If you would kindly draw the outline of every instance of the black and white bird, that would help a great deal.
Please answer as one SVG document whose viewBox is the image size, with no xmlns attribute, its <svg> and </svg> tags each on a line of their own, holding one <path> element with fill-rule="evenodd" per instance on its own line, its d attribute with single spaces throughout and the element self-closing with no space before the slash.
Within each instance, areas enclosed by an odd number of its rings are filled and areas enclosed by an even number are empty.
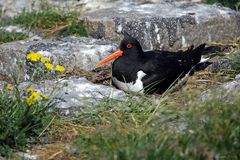
<svg viewBox="0 0 240 160">
<path fill-rule="evenodd" d="M 193 45 L 187 51 L 180 51 L 174 52 L 157 50 L 149 51 L 144 52 L 140 44 L 136 39 L 125 33 L 124 38 L 121 42 L 118 50 L 107 57 L 98 63 L 97 66 L 102 65 L 113 59 L 115 59 L 112 66 L 112 81 L 115 86 L 120 89 L 129 92 L 127 91 L 150 93 L 161 93 L 165 91 L 176 82 L 177 79 L 182 78 L 187 74 L 190 74 L 194 67 L 200 62 L 202 53 L 205 48 L 205 44 L 203 44 L 194 49 Z"/>
</svg>

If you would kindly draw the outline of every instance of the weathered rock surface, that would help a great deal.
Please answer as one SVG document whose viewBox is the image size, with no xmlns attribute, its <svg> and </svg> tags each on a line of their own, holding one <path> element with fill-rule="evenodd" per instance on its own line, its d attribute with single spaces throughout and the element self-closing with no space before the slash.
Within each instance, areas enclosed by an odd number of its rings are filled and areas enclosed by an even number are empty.
<svg viewBox="0 0 240 160">
<path fill-rule="evenodd" d="M 94 0 L 93 1 L 87 0 L 71 0 L 67 1 L 59 0 L 49 0 L 49 4 L 57 6 L 61 8 L 76 9 L 82 12 L 80 20 L 84 20 L 88 30 L 94 38 L 105 38 L 117 41 L 121 40 L 118 32 L 123 30 L 127 31 L 138 39 L 142 44 L 144 49 L 164 49 L 173 50 L 188 46 L 192 44 L 198 45 L 199 43 L 215 41 L 213 42 L 235 40 L 240 37 L 240 14 L 230 9 L 222 7 L 196 3 L 190 3 L 189 1 L 199 2 L 199 0 L 139 0 L 115 0 L 117 1 L 107 0 L 102 1 Z M 18 0 L 20 1 L 12 0 L 0 0 L 0 5 L 2 9 L 2 15 L 14 16 L 25 8 L 26 10 L 39 9 L 41 0 Z"/>
<path fill-rule="evenodd" d="M 240 74 L 239 74 L 235 76 L 235 80 L 240 81 Z"/>
<path fill-rule="evenodd" d="M 215 96 L 212 98 L 223 98 L 227 100 L 231 101 L 232 98 L 237 98 L 234 96 L 239 95 L 236 93 L 240 93 L 240 74 L 238 74 L 237 76 L 236 74 L 235 80 L 227 82 L 224 83 L 216 87 L 203 92 L 204 93 L 200 94 L 199 98 L 201 101 L 205 101 L 213 96 Z"/>
<path fill-rule="evenodd" d="M 128 5 L 122 4 L 117 7 L 109 8 L 85 13 L 81 15 L 80 19 L 84 21 L 90 34 L 96 38 L 105 38 L 117 41 L 121 40 L 120 31 L 126 31 L 139 40 L 144 49 L 164 49 L 173 50 L 188 46 L 192 44 L 197 45 L 207 42 L 220 42 L 239 39 L 240 37 L 240 14 L 230 9 L 213 5 L 200 4 L 196 3 L 182 2 L 169 3 L 164 2 L 160 3 L 152 4 Z"/>
<path fill-rule="evenodd" d="M 122 91 L 109 86 L 95 84 L 89 81 L 84 78 L 76 77 L 69 77 L 71 78 L 59 80 L 58 82 L 54 80 L 51 81 L 49 80 L 44 83 L 38 85 L 34 84 L 32 86 L 43 93 L 45 92 L 48 95 L 54 91 L 54 95 L 56 95 L 56 99 L 55 97 L 56 102 L 55 107 L 59 109 L 60 113 L 64 115 L 65 116 L 72 116 L 70 117 L 76 116 L 77 112 L 83 107 L 90 107 L 97 104 L 104 98 L 110 98 L 120 100 L 124 100 L 124 98 L 126 94 Z M 22 83 L 20 87 L 26 86 L 30 83 L 25 82 L 23 83 Z"/>
<path fill-rule="evenodd" d="M 12 17 L 22 12 L 23 10 L 30 11 L 34 9 L 35 10 L 39 10 L 41 7 L 41 3 L 44 2 L 43 0 L 0 0 L 0 17 Z M 61 0 L 47 0 L 49 1 L 44 1 L 54 6 L 60 7 L 64 7 L 71 8 L 77 5 L 78 2 L 75 0 L 67 0 L 69 1 Z"/>
<path fill-rule="evenodd" d="M 78 69 L 92 70 L 92 69 L 96 68 L 96 64 L 102 59 L 108 55 L 115 50 L 116 50 L 117 45 L 110 41 L 105 40 L 88 38 L 83 37 L 79 38 L 67 37 L 69 38 L 63 38 L 56 41 L 50 42 L 45 43 L 44 41 L 38 43 L 29 47 L 29 50 L 37 52 L 43 54 L 44 56 L 51 57 L 54 61 L 54 63 L 59 63 L 67 67 L 67 70 L 70 71 Z"/>
<path fill-rule="evenodd" d="M 173 2 L 180 1 L 197 2 L 201 2 L 201 0 L 113 0 L 101 0 L 103 1 L 95 0 L 80 0 L 78 4 L 82 6 L 81 10 L 84 12 L 85 11 L 97 11 L 95 10 L 110 8 L 122 6 L 130 6 L 135 5 L 148 4 L 152 4 L 162 2 Z"/>
<path fill-rule="evenodd" d="M 22 62 L 23 66 L 25 65 L 25 58 L 29 47 L 38 42 L 32 41 L 33 42 L 23 41 L 20 41 L 16 42 L 8 43 L 0 45 L 0 76 L 3 77 L 12 77 L 16 78 L 19 77 L 24 77 L 25 74 L 24 67 L 20 70 L 17 62 L 18 60 Z M 20 78 L 22 79 L 24 78 Z"/>
<path fill-rule="evenodd" d="M 12 32 L 23 33 L 27 33 L 26 30 L 18 26 L 14 26 L 10 25 L 11 26 L 0 27 L 0 29 L 8 32 Z"/>
<path fill-rule="evenodd" d="M 83 11 L 90 11 L 106 8 L 116 7 L 123 4 L 128 5 L 136 5 L 146 3 L 170 2 L 179 1 L 187 1 L 198 2 L 202 0 L 100 0 L 66 0 L 49 0 L 46 2 L 51 5 L 56 6 L 62 8 L 73 9 L 77 9 Z M 1 16 L 6 17 L 4 16 L 10 17 L 14 16 L 22 12 L 24 10 L 23 9 L 31 11 L 33 9 L 38 10 L 41 6 L 41 4 L 42 0 L 0 0 L 0 18 Z"/>
<path fill-rule="evenodd" d="M 216 59 L 209 60 L 209 62 L 213 63 L 211 64 L 206 68 L 204 69 L 207 71 L 215 73 L 220 72 L 233 70 L 233 62 L 227 59 L 220 59 L 214 58 Z"/>
<path fill-rule="evenodd" d="M 5 76 L 13 75 L 23 77 L 25 76 L 26 70 L 25 62 L 26 54 L 30 52 L 30 51 L 34 51 L 43 54 L 43 55 L 52 59 L 54 64 L 60 64 L 66 67 L 66 71 L 75 71 L 79 69 L 91 70 L 95 68 L 97 63 L 102 59 L 115 50 L 117 45 L 110 41 L 104 40 L 98 40 L 90 38 L 80 37 L 82 38 L 68 37 L 69 38 L 64 38 L 56 40 L 51 39 L 36 41 L 19 41 L 0 45 L 0 75 L 7 75 Z M 18 59 L 23 65 L 23 69 L 19 72 L 16 62 Z"/>
<path fill-rule="evenodd" d="M 38 156 L 34 155 L 30 154 L 32 153 L 24 152 L 18 152 L 17 151 L 16 156 L 22 159 L 29 160 L 39 160 Z"/>
<path fill-rule="evenodd" d="M 220 50 L 215 52 L 216 53 L 220 52 L 223 55 L 219 56 L 215 56 L 207 61 L 212 63 L 204 70 L 215 73 L 219 72 L 230 71 L 236 70 L 237 66 L 235 65 L 238 64 L 237 59 L 240 58 L 240 50 L 238 49 L 233 51 L 224 52 Z"/>
<path fill-rule="evenodd" d="M 91 107 L 98 104 L 102 100 L 105 98 L 110 98 L 118 100 L 124 101 L 126 97 L 126 93 L 113 87 L 93 83 L 89 81 L 85 78 L 79 77 L 70 77 L 65 79 L 55 80 L 46 80 L 35 84 L 28 82 L 22 82 L 19 86 L 20 89 L 24 89 L 30 86 L 36 89 L 40 93 L 44 93 L 49 96 L 54 98 L 55 106 L 59 111 L 62 115 L 72 117 L 76 116 L 79 110 L 83 107 Z M 7 82 L 0 81 L 0 88 Z"/>
</svg>

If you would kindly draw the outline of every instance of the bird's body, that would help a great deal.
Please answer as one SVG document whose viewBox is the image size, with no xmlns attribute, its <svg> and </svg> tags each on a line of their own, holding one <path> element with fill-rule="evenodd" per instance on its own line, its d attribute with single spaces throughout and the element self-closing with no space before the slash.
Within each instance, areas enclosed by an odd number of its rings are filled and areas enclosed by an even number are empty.
<svg viewBox="0 0 240 160">
<path fill-rule="evenodd" d="M 122 41 L 119 48 L 121 48 L 117 52 L 122 54 L 117 55 L 112 67 L 112 79 L 113 83 L 116 87 L 125 91 L 141 92 L 154 93 L 161 93 L 170 87 L 177 79 L 182 77 L 191 71 L 192 67 L 199 63 L 201 58 L 201 54 L 206 44 L 201 45 L 194 50 L 192 45 L 192 47 L 185 51 L 172 52 L 166 51 L 161 51 L 157 50 L 144 52 L 141 47 L 140 43 L 135 39 L 127 35 Z"/>
</svg>

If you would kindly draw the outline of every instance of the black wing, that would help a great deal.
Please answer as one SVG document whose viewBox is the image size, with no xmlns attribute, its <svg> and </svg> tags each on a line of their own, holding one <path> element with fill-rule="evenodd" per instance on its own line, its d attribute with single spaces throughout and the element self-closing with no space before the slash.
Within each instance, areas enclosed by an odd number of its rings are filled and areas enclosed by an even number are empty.
<svg viewBox="0 0 240 160">
<path fill-rule="evenodd" d="M 146 55 L 146 59 L 151 59 L 151 61 L 146 61 L 144 64 L 143 70 L 147 75 L 142 79 L 144 86 L 148 91 L 153 92 L 162 92 L 169 88 L 177 79 L 182 77 L 191 70 L 192 67 L 199 63 L 199 62 L 201 58 L 201 52 L 203 49 L 205 45 L 202 45 L 193 50 L 193 46 L 186 51 L 185 52 L 181 51 L 177 52 L 167 52 L 163 51 L 153 52 L 146 52 L 145 57 Z"/>
</svg>

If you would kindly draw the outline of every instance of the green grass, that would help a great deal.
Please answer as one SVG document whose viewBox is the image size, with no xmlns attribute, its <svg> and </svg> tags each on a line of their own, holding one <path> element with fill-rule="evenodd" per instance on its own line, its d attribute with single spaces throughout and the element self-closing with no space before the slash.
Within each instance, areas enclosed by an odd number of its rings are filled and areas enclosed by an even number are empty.
<svg viewBox="0 0 240 160">
<path fill-rule="evenodd" d="M 51 100 L 39 98 L 39 101 L 33 104 L 29 105 L 26 100 L 31 94 L 25 90 L 20 89 L 17 85 L 14 85 L 12 90 L 7 89 L 7 87 L 1 87 L 0 96 L 0 155 L 8 157 L 13 149 L 17 149 L 22 150 L 26 145 L 26 144 L 30 142 L 31 137 L 35 137 L 39 135 L 50 120 L 51 116 L 47 111 L 52 105 Z M 40 95 L 39 93 L 35 92 L 36 94 Z"/>
<path fill-rule="evenodd" d="M 50 6 L 46 3 L 43 3 L 41 9 L 38 11 L 34 10 L 30 12 L 30 11 L 23 10 L 23 12 L 13 18 L 5 19 L 0 22 L 0 26 L 13 25 L 19 25 L 28 29 L 33 30 L 44 33 L 44 35 L 49 36 L 55 35 L 66 36 L 72 35 L 79 36 L 87 36 L 87 33 L 83 24 L 83 23 L 78 21 L 78 17 L 80 16 L 79 12 L 60 9 Z"/>
<path fill-rule="evenodd" d="M 146 159 L 153 160 L 157 159 L 164 160 L 183 160 L 188 159 L 192 160 L 213 159 L 227 159 L 236 160 L 240 159 L 240 116 L 240 89 L 230 93 L 226 96 L 220 93 L 212 93 L 208 100 L 204 101 L 200 101 L 197 97 L 199 94 L 218 83 L 213 83 L 197 82 L 198 79 L 210 79 L 211 81 L 222 82 L 227 78 L 212 74 L 205 75 L 197 72 L 191 77 L 186 85 L 178 91 L 173 93 L 167 93 L 163 95 L 135 95 L 129 94 L 124 101 L 119 100 L 105 99 L 96 106 L 87 107 L 81 110 L 75 120 L 58 119 L 53 124 L 49 133 L 54 142 L 60 139 L 65 139 L 66 143 L 70 143 L 73 148 L 77 150 L 74 154 L 68 152 L 70 158 L 73 156 L 77 159 L 94 160 L 92 159 L 107 160 L 118 160 Z M 238 68 L 240 59 L 235 57 L 239 55 L 239 48 L 236 48 L 232 57 L 234 66 Z M 240 70 L 235 70 L 234 74 L 240 73 Z M 232 72 L 227 75 L 233 77 Z M 228 74 L 224 70 L 224 75 Z M 218 98 L 216 95 L 222 95 Z"/>
<path fill-rule="evenodd" d="M 54 110 L 53 108 L 55 95 L 56 94 L 54 90 L 46 96 L 45 88 L 41 88 L 42 91 L 32 88 L 33 83 L 36 83 L 38 79 L 38 76 L 47 78 L 51 73 L 57 80 L 60 74 L 64 70 L 60 71 L 55 68 L 48 69 L 44 64 L 50 64 L 51 60 L 43 62 L 43 58 L 47 59 L 41 55 L 37 53 L 32 52 L 26 56 L 28 63 L 32 68 L 31 73 L 28 73 L 29 78 L 28 81 L 29 83 L 24 86 L 20 86 L 19 75 L 14 75 L 12 78 L 12 83 L 10 84 L 6 82 L 0 84 L 0 155 L 9 158 L 12 156 L 12 150 L 24 150 L 26 146 L 36 141 L 37 137 L 41 137 L 53 117 L 51 113 L 49 113 L 49 109 Z M 17 60 L 16 63 L 18 67 L 16 69 L 21 73 L 23 69 L 23 65 L 21 61 Z"/>
<path fill-rule="evenodd" d="M 25 33 L 17 32 L 11 32 L 5 31 L 0 29 L 0 36 L 1 34 L 0 39 L 0 44 L 1 44 L 13 41 L 22 40 L 28 37 L 29 36 Z"/>
<path fill-rule="evenodd" d="M 235 73 L 235 74 L 240 73 L 240 48 L 238 48 L 238 49 L 232 52 L 232 53 L 225 57 L 227 59 L 231 61 L 233 65 L 233 69 Z"/>
<path fill-rule="evenodd" d="M 239 159 L 240 157 L 239 151 L 240 147 L 240 116 L 240 96 L 238 92 L 230 103 L 225 99 L 213 98 L 201 103 L 197 101 L 191 103 L 180 108 L 172 107 L 165 107 L 174 101 L 169 97 L 162 97 L 159 102 L 149 97 L 140 97 L 139 101 L 129 96 L 128 102 L 106 101 L 92 111 L 83 110 L 79 117 L 79 123 L 88 128 L 93 127 L 94 129 L 81 130 L 80 137 L 76 142 L 79 149 L 81 158 L 90 159 L 118 159 L 122 160 L 143 159 L 169 159 L 173 160 L 194 159 Z M 186 125 L 185 129 L 180 129 L 181 123 Z"/>
<path fill-rule="evenodd" d="M 236 90 L 227 96 L 221 93 L 217 93 L 213 92 L 207 101 L 201 101 L 195 96 L 208 88 L 202 88 L 200 83 L 194 83 L 192 87 L 185 86 L 176 93 L 167 94 L 159 96 L 148 96 L 144 95 L 137 98 L 133 95 L 129 95 L 125 102 L 106 99 L 96 107 L 86 108 L 81 111 L 75 123 L 80 126 L 79 133 L 79 138 L 74 142 L 79 150 L 78 158 L 90 160 L 93 159 L 106 159 L 125 160 L 140 159 L 181 160 L 190 159 L 194 160 L 211 159 L 228 159 L 235 160 L 240 159 L 240 116 L 240 89 Z M 234 66 L 234 74 L 240 74 L 239 68 L 240 64 L 239 51 L 237 47 L 230 56 Z M 199 85 L 199 89 L 193 86 Z M 216 95 L 222 95 L 218 98 Z M 209 88 L 208 84 L 204 85 Z"/>
<path fill-rule="evenodd" d="M 205 0 L 205 2 L 210 4 L 219 3 L 226 7 L 233 8 L 231 9 L 239 10 L 240 5 L 240 1 L 238 0 Z"/>
</svg>

